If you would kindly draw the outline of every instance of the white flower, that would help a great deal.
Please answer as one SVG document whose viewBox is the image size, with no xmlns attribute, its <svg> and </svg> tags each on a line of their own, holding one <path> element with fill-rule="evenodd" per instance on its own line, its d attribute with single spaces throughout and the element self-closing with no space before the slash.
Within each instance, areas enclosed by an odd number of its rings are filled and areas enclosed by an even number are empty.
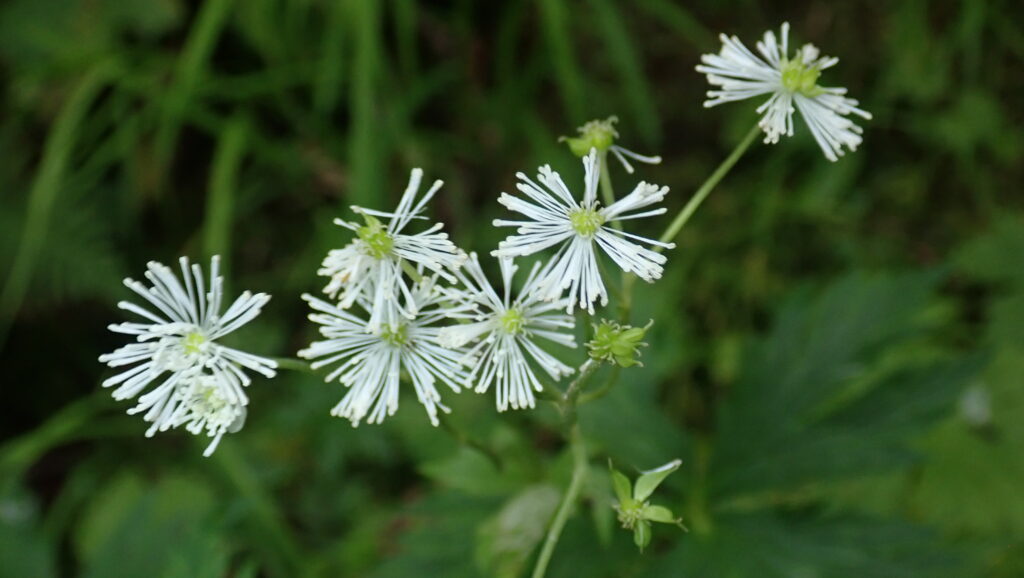
<svg viewBox="0 0 1024 578">
<path fill-rule="evenodd" d="M 341 308 L 346 309 L 363 296 L 369 301 L 370 318 L 365 331 L 376 332 L 382 325 L 400 323 L 399 316 L 410 318 L 416 315 L 416 306 L 409 287 L 403 275 L 403 261 L 422 266 L 452 282 L 455 278 L 446 270 L 456 270 L 466 257 L 448 238 L 447 233 L 439 232 L 444 226 L 438 222 L 419 234 L 402 234 L 405 227 L 414 219 L 426 219 L 420 214 L 444 182 L 437 180 L 417 203 L 416 198 L 424 172 L 417 168 L 412 170 L 410 180 L 395 212 L 388 213 L 353 206 L 352 210 L 364 218 L 364 224 L 335 219 L 334 223 L 356 232 L 356 238 L 344 248 L 330 251 L 317 273 L 331 278 L 323 292 L 338 300 Z M 378 217 L 388 221 L 385 226 Z"/>
<path fill-rule="evenodd" d="M 205 430 L 207 436 L 214 438 L 204 452 L 204 456 L 211 456 L 224 434 L 238 432 L 243 426 L 247 412 L 245 399 L 233 397 L 225 383 L 210 374 L 203 374 L 190 380 L 187 386 L 178 388 L 176 395 L 177 406 L 171 421 L 173 427 L 183 426 L 192 434 L 199 435 Z"/>
<path fill-rule="evenodd" d="M 844 146 L 853 152 L 862 141 L 862 129 L 845 116 L 853 113 L 865 119 L 872 119 L 869 113 L 857 107 L 859 101 L 846 97 L 846 88 L 820 87 L 817 82 L 821 72 L 837 63 L 839 58 L 821 56 L 815 46 L 808 44 L 797 50 L 792 59 L 788 57 L 788 22 L 781 26 L 781 46 L 772 31 L 768 31 L 756 46 L 763 59 L 752 53 L 737 37 L 721 35 L 723 47 L 720 53 L 703 55 L 696 71 L 707 74 L 708 82 L 721 89 L 708 91 L 705 107 L 770 94 L 769 99 L 756 110 L 763 115 L 759 124 L 766 134 L 765 143 L 777 143 L 781 135 L 792 136 L 794 107 L 800 111 L 813 136 L 828 159 L 834 161 L 844 154 Z"/>
<path fill-rule="evenodd" d="M 491 255 L 504 258 L 526 256 L 559 245 L 558 252 L 540 274 L 535 289 L 543 300 L 557 300 L 568 289 L 568 310 L 571 314 L 575 303 L 593 313 L 593 302 L 600 300 L 601 305 L 607 305 L 607 292 L 598 269 L 595 245 L 600 247 L 620 268 L 650 282 L 660 278 L 666 258 L 659 253 L 638 245 L 634 240 L 665 248 L 674 248 L 674 244 L 661 242 L 624 232 L 608 226 L 612 222 L 663 214 L 667 210 L 663 208 L 642 212 L 631 212 L 662 201 L 669 188 L 642 182 L 630 193 L 607 207 L 601 207 L 597 199 L 599 159 L 595 148 L 583 160 L 585 171 L 585 189 L 582 202 L 576 201 L 558 174 L 546 165 L 540 168 L 537 178 L 543 188 L 520 172 L 517 187 L 529 200 L 502 193 L 498 201 L 511 210 L 525 215 L 529 220 L 518 221 L 494 220 L 494 226 L 516 226 L 518 235 L 508 236 Z"/>
<path fill-rule="evenodd" d="M 437 344 L 439 328 L 430 326 L 445 317 L 445 313 L 439 306 L 444 298 L 435 288 L 431 278 L 411 287 L 412 304 L 418 313 L 412 318 L 398 316 L 396 323 L 385 323 L 372 333 L 366 331 L 366 321 L 353 313 L 309 295 L 302 295 L 316 313 L 310 314 L 309 319 L 321 325 L 320 332 L 327 340 L 315 342 L 298 354 L 301 358 L 317 360 L 310 363 L 313 369 L 338 364 L 324 379 L 329 382 L 336 379 L 349 388 L 348 394 L 330 411 L 332 415 L 348 418 L 355 427 L 365 418 L 369 423 L 380 423 L 398 409 L 400 373 L 404 370 L 409 375 L 419 401 L 425 408 L 432 424 L 438 426 L 437 409 L 447 413 L 449 409 L 442 402 L 436 385 L 439 381 L 457 393 L 465 378 L 464 351 L 447 349 Z M 360 305 L 367 309 L 370 304 L 360 299 Z"/>
<path fill-rule="evenodd" d="M 209 292 L 206 288 L 201 267 L 196 264 L 190 266 L 186 258 L 179 259 L 184 285 L 169 267 L 150 261 L 145 275 L 152 285 L 148 287 L 137 281 L 126 279 L 124 283 L 146 301 L 147 307 L 121 301 L 117 306 L 143 318 L 143 322 L 128 322 L 110 325 L 110 331 L 135 336 L 136 341 L 99 357 L 100 361 L 113 368 L 132 366 L 102 383 L 103 387 L 119 386 L 111 394 L 118 400 L 138 398 L 138 405 L 128 410 L 129 415 L 145 411 L 144 420 L 153 424 L 146 433 L 147 437 L 180 424 L 179 407 L 187 392 L 194 390 L 198 381 L 217 383 L 218 394 L 226 403 L 244 406 L 248 400 L 243 390 L 251 381 L 244 368 L 269 377 L 275 376 L 276 362 L 219 344 L 216 340 L 236 330 L 256 317 L 270 298 L 268 294 L 244 292 L 221 314 L 223 295 L 223 278 L 218 274 L 219 256 L 211 260 Z M 164 377 L 156 387 L 139 396 L 150 384 Z"/>
<path fill-rule="evenodd" d="M 539 337 L 567 347 L 576 347 L 572 332 L 575 318 L 564 313 L 569 300 L 541 301 L 535 291 L 540 263 L 535 264 L 519 296 L 512 301 L 510 294 L 512 278 L 517 269 L 510 259 L 499 260 L 504 290 L 500 297 L 482 271 L 477 256 L 474 252 L 458 276 L 467 290 L 451 290 L 452 294 L 473 305 L 475 310 L 465 316 L 474 322 L 445 327 L 439 332 L 438 342 L 447 347 L 460 348 L 476 340 L 476 344 L 470 351 L 470 355 L 479 355 L 470 374 L 466 378 L 466 384 L 476 381 L 475 392 L 484 393 L 496 382 L 497 410 L 532 408 L 535 404 L 533 389 L 540 392 L 543 388 L 527 358 L 532 359 L 554 380 L 573 373 L 572 369 L 539 347 L 535 342 Z"/>
</svg>

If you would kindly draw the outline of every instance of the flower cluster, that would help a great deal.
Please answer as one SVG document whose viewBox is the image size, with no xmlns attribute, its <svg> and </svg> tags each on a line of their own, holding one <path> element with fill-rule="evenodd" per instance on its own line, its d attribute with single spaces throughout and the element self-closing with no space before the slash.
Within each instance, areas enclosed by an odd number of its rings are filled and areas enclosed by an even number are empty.
<svg viewBox="0 0 1024 578">
<path fill-rule="evenodd" d="M 634 220 L 662 215 L 669 188 L 641 181 L 626 195 L 614 199 L 607 163 L 610 152 L 630 175 L 635 171 L 629 160 L 656 165 L 662 158 L 637 154 L 617 144 L 616 117 L 585 123 L 574 137 L 562 139 L 582 161 L 584 177 L 579 195 L 549 165 L 540 166 L 534 178 L 517 172 L 516 194 L 501 193 L 497 201 L 518 217 L 493 220 L 493 226 L 515 229 L 493 251 L 502 286 L 492 285 L 477 254 L 458 249 L 438 223 L 430 223 L 426 208 L 444 184 L 438 179 L 422 194 L 423 170 L 414 168 L 396 208 L 391 212 L 353 206 L 354 220 L 335 219 L 334 223 L 354 234 L 349 243 L 327 253 L 317 274 L 328 278 L 321 297 L 304 294 L 322 338 L 298 352 L 314 369 L 329 368 L 324 379 L 342 383 L 348 391 L 330 413 L 358 423 L 379 423 L 398 410 L 402 376 L 406 376 L 434 426 L 449 409 L 442 399 L 442 391 L 495 391 L 497 410 L 534 408 L 537 393 L 575 371 L 545 347 L 575 348 L 575 309 L 593 313 L 610 300 L 603 265 L 609 260 L 623 272 L 624 286 L 635 276 L 649 283 L 661 278 L 671 238 L 684 221 L 678 221 L 660 241 L 625 230 Z M 129 413 L 140 413 L 151 425 L 146 435 L 178 427 L 213 438 L 205 454 L 213 452 L 224 433 L 237 431 L 245 421 L 250 371 L 273 378 L 276 362 L 223 345 L 217 341 L 257 317 L 270 296 L 245 292 L 222 314 L 223 286 L 218 257 L 212 259 L 208 287 L 200 267 L 181 258 L 181 278 L 166 266 L 151 262 L 145 274 L 150 286 L 128 279 L 125 284 L 145 301 L 145 307 L 123 301 L 119 306 L 142 319 L 110 326 L 111 331 L 136 337 L 135 341 L 99 359 L 120 372 L 103 382 L 116 399 L 138 399 Z M 826 157 L 833 161 L 862 142 L 862 130 L 847 117 L 871 118 L 843 89 L 818 86 L 820 74 L 838 62 L 808 43 L 789 56 L 788 24 L 782 25 L 780 38 L 767 31 L 754 54 L 736 37 L 722 36 L 721 52 L 704 55 L 698 68 L 713 87 L 704 106 L 767 95 L 758 124 L 769 144 L 793 134 L 793 111 L 799 110 Z M 637 364 L 646 327 L 638 328 L 605 322 L 594 329 L 582 375 L 598 360 L 628 367 Z M 625 524 L 645 530 L 647 521 L 667 521 L 663 511 L 648 508 L 642 494 L 621 506 Z M 519 259 L 535 258 L 518 292 L 513 285 Z M 690 215 L 704 197 L 697 193 L 680 215 Z M 545 250 L 552 253 L 547 260 L 535 260 Z"/>
<path fill-rule="evenodd" d="M 138 316 L 142 320 L 109 325 L 111 331 L 136 337 L 134 342 L 98 358 L 112 368 L 128 368 L 102 382 L 104 387 L 117 386 L 112 395 L 117 400 L 138 398 L 138 403 L 128 414 L 144 413 L 143 419 L 151 424 L 146 436 L 184 425 L 190 433 L 199 434 L 204 430 L 213 439 L 204 454 L 208 456 L 214 451 L 224 433 L 238 431 L 244 421 L 248 399 L 243 389 L 252 382 L 245 369 L 269 377 L 275 377 L 276 362 L 216 342 L 255 318 L 270 298 L 268 294 L 243 292 L 222 315 L 223 277 L 219 275 L 219 257 L 212 258 L 208 291 L 200 266 L 180 258 L 181 281 L 167 265 L 149 262 L 145 276 L 150 283 L 149 287 L 138 281 L 126 278 L 125 285 L 145 300 L 147 307 L 121 301 L 117 306 Z M 156 381 L 159 385 L 144 391 Z"/>
<path fill-rule="evenodd" d="M 572 194 L 558 173 L 547 166 L 539 168 L 538 183 L 520 173 L 517 187 L 526 199 L 503 193 L 498 202 L 527 218 L 521 221 L 496 220 L 494 225 L 517 227 L 516 234 L 501 242 L 492 255 L 497 257 L 503 285 L 497 290 L 486 277 L 478 255 L 459 250 L 435 222 L 418 234 L 405 231 L 414 220 L 424 220 L 427 203 L 443 186 L 440 180 L 419 197 L 423 171 L 415 169 L 394 213 L 353 207 L 364 223 L 334 221 L 356 234 L 346 247 L 329 252 L 319 272 L 330 279 L 323 291 L 331 300 L 303 295 L 314 311 L 309 319 L 318 324 L 323 338 L 298 353 L 316 368 L 332 367 L 325 380 L 342 382 L 349 390 L 331 412 L 357 425 L 363 421 L 378 423 L 398 409 L 400 376 L 406 373 L 431 422 L 437 426 L 440 414 L 450 411 L 441 398 L 439 384 L 454 392 L 469 388 L 482 393 L 495 388 L 497 410 L 534 408 L 536 393 L 544 389 L 541 373 L 556 382 L 574 371 L 541 345 L 546 343 L 575 348 L 573 309 L 578 306 L 593 313 L 595 302 L 605 306 L 609 297 L 598 265 L 599 249 L 624 271 L 651 282 L 661 276 L 665 257 L 639 243 L 666 248 L 674 246 L 624 232 L 619 222 L 665 213 L 665 208 L 649 209 L 663 200 L 669 189 L 642 182 L 629 194 L 605 207 L 597 199 L 598 176 L 606 151 L 613 148 L 613 119 L 586 124 L 584 135 L 611 130 L 602 151 L 593 146 L 583 158 L 585 176 L 582 199 Z M 514 259 L 533 255 L 547 248 L 556 251 L 550 261 L 533 263 L 522 289 L 513 298 Z M 653 163 L 659 159 L 626 152 L 633 157 Z"/>
</svg>

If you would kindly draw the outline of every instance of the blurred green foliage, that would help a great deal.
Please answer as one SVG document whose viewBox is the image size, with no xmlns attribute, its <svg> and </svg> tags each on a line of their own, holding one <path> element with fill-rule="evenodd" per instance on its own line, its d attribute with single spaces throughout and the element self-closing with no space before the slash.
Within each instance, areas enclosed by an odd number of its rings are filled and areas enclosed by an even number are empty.
<svg viewBox="0 0 1024 578">
<path fill-rule="evenodd" d="M 605 399 L 581 407 L 580 420 L 594 458 L 582 508 L 569 520 L 548 576 L 883 577 L 1024 577 L 1024 197 L 1024 9 L 1015 0 L 825 2 L 547 0 L 493 3 L 338 0 L 11 0 L 0 6 L 0 346 L 4 370 L 0 466 L 0 577 L 97 576 L 523 576 L 571 470 L 552 408 L 498 416 L 488 396 L 455 395 L 449 429 L 431 428 L 409 399 L 385 426 L 354 428 L 327 415 L 343 388 L 295 371 L 252 385 L 248 425 L 208 459 L 185 433 L 143 439 L 144 426 L 101 391 L 98 355 L 119 345 L 105 329 L 126 293 L 119 281 L 149 261 L 223 254 L 231 292 L 250 288 L 275 294 L 268 311 L 240 337 L 253 352 L 288 355 L 312 338 L 298 294 L 318 287 L 314 272 L 323 253 L 348 239 L 331 221 L 354 202 L 382 208 L 395 199 L 412 165 L 447 183 L 433 209 L 462 247 L 483 252 L 496 244 L 497 194 L 513 187 L 514 174 L 547 162 L 578 179 L 578 162 L 557 139 L 588 119 L 618 115 L 625 146 L 666 159 L 641 177 L 671 187 L 671 216 L 756 120 L 751 105 L 702 108 L 705 82 L 692 68 L 723 31 L 749 41 L 789 19 L 797 42 L 812 41 L 842 62 L 823 76 L 822 84 L 845 86 L 872 113 L 862 150 L 832 165 L 804 131 L 775 147 L 757 146 L 743 158 L 684 231 L 659 284 L 639 287 L 633 323 L 655 320 L 642 361 Z M 605 457 L 630 474 L 681 457 L 684 466 L 659 489 L 659 500 L 682 514 L 689 533 L 665 527 L 642 556 L 615 523 Z"/>
</svg>

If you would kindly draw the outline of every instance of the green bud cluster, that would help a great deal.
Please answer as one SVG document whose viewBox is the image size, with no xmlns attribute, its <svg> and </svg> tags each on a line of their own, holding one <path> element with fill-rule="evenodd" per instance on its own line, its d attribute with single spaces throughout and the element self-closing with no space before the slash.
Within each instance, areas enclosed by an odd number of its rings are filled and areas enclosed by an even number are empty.
<svg viewBox="0 0 1024 578">
<path fill-rule="evenodd" d="M 816 84 L 822 71 L 816 67 L 805 65 L 799 53 L 795 58 L 784 63 L 782 67 L 782 84 L 788 90 L 795 93 L 799 93 L 809 97 L 817 96 L 823 90 Z"/>
<path fill-rule="evenodd" d="M 380 221 L 374 217 L 369 215 L 363 214 L 363 219 L 367 223 L 356 231 L 358 238 L 362 240 L 366 245 L 369 255 L 377 259 L 382 259 L 390 254 L 394 245 L 394 241 Z"/>
<path fill-rule="evenodd" d="M 633 531 L 635 543 L 641 552 L 651 541 L 652 523 L 662 523 L 673 524 L 682 527 L 681 519 L 674 516 L 670 509 L 663 506 L 650 504 L 648 499 L 667 476 L 678 469 L 681 464 L 681 460 L 675 460 L 657 468 L 644 472 L 637 478 L 635 485 L 622 473 L 614 469 L 610 461 L 609 465 L 613 487 L 617 500 L 614 507 L 618 514 L 618 518 L 624 529 Z"/>
<path fill-rule="evenodd" d="M 566 142 L 572 153 L 581 158 L 585 156 L 594 148 L 601 152 L 607 151 L 613 144 L 618 135 L 613 125 L 619 120 L 614 115 L 604 120 L 592 120 L 577 129 L 579 136 L 574 138 L 570 137 L 561 137 L 560 141 Z"/>
<path fill-rule="evenodd" d="M 648 345 L 641 341 L 653 322 L 643 327 L 634 327 L 627 325 L 623 325 L 607 320 L 602 320 L 601 324 L 594 327 L 594 338 L 586 344 L 591 358 L 616 364 L 622 367 L 626 368 L 639 364 L 640 347 Z"/>
</svg>

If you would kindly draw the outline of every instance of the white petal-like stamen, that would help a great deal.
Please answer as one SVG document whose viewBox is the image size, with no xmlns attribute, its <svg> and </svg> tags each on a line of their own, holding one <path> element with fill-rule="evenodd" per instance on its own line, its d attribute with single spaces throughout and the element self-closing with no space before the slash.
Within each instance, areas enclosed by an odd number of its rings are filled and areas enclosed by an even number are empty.
<svg viewBox="0 0 1024 578">
<path fill-rule="evenodd" d="M 576 305 L 593 313 L 595 301 L 606 306 L 608 295 L 599 271 L 595 246 L 600 247 L 622 269 L 650 282 L 660 278 L 666 259 L 664 255 L 639 245 L 635 241 L 670 249 L 675 245 L 619 231 L 609 226 L 612 222 L 641 218 L 664 213 L 664 209 L 638 211 L 662 201 L 670 189 L 642 182 L 630 193 L 606 208 L 597 201 L 599 157 L 595 148 L 584 159 L 585 183 L 582 203 L 576 201 L 558 174 L 546 165 L 540 168 L 537 179 L 543 187 L 519 172 L 520 183 L 516 187 L 528 198 L 524 199 L 503 193 L 498 201 L 511 210 L 525 215 L 528 219 L 520 221 L 494 220 L 494 226 L 516 226 L 516 233 L 502 241 L 492 255 L 502 258 L 511 258 L 529 255 L 558 245 L 557 253 L 538 275 L 535 289 L 543 300 L 558 300 L 568 290 L 568 312 L 572 312 Z"/>
<path fill-rule="evenodd" d="M 408 234 L 402 232 L 413 219 L 426 219 L 423 215 L 426 206 L 444 183 L 438 179 L 420 199 L 416 200 L 424 172 L 417 168 L 412 170 L 408 185 L 395 211 L 390 213 L 353 206 L 353 211 L 364 217 L 364 224 L 335 219 L 335 223 L 356 233 L 357 237 L 343 248 L 330 251 L 317 273 L 331 279 L 322 291 L 338 301 L 339 308 L 347 309 L 358 300 L 364 298 L 370 302 L 370 316 L 365 331 L 373 333 L 386 324 L 392 325 L 416 315 L 416 304 L 411 298 L 411 290 L 403 274 L 403 261 L 425 268 L 450 282 L 454 282 L 451 272 L 458 269 L 465 257 L 441 230 L 443 226 L 438 222 L 420 233 Z M 386 225 L 378 219 L 387 219 Z"/>
<path fill-rule="evenodd" d="M 433 325 L 445 317 L 445 311 L 441 306 L 447 298 L 434 287 L 434 278 L 428 278 L 410 288 L 410 303 L 416 312 L 412 317 L 383 313 L 382 319 L 396 319 L 380 324 L 373 333 L 366 330 L 367 320 L 349 311 L 309 295 L 302 295 L 314 311 L 308 319 L 321 325 L 320 332 L 325 340 L 315 342 L 298 353 L 300 357 L 313 360 L 310 367 L 317 369 L 327 366 L 336 366 L 325 376 L 325 381 L 337 380 L 349 388 L 348 394 L 332 409 L 331 414 L 349 419 L 355 427 L 364 419 L 370 423 L 379 423 L 398 410 L 400 377 L 403 370 L 408 374 L 418 398 L 433 425 L 439 425 L 438 411 L 448 412 L 437 389 L 438 382 L 458 393 L 465 379 L 467 359 L 465 349 L 448 349 L 437 344 L 439 328 Z M 370 311 L 374 305 L 361 298 L 358 305 Z M 458 313 L 459 306 L 451 310 Z"/>
<path fill-rule="evenodd" d="M 777 40 L 773 31 L 768 31 L 756 46 L 761 56 L 755 55 L 735 36 L 720 35 L 723 46 L 719 54 L 704 54 L 696 70 L 707 75 L 708 82 L 720 89 L 708 91 L 705 107 L 766 95 L 771 96 L 756 109 L 762 116 L 758 124 L 765 133 L 765 143 L 775 144 L 783 136 L 793 136 L 793 114 L 796 109 L 800 112 L 819 146 L 828 160 L 835 161 L 845 153 L 844 148 L 854 151 L 862 141 L 862 129 L 846 117 L 851 113 L 869 120 L 871 115 L 858 107 L 858 101 L 847 97 L 845 88 L 820 87 L 817 83 L 820 72 L 838 63 L 838 58 L 820 56 L 819 50 L 809 43 L 797 50 L 791 59 L 788 55 L 789 23 L 784 23 L 781 28 L 781 44 Z"/>
<path fill-rule="evenodd" d="M 205 426 L 215 440 L 206 453 L 212 452 L 225 430 L 219 424 L 224 418 L 209 416 L 204 421 L 191 413 L 193 393 L 201 386 L 207 399 L 217 399 L 219 405 L 245 409 L 248 399 L 243 388 L 252 382 L 245 369 L 270 377 L 275 377 L 276 362 L 219 344 L 216 340 L 236 330 L 256 317 L 270 298 L 268 294 L 243 292 L 222 315 L 223 279 L 219 274 L 219 256 L 211 260 L 210 280 L 208 290 L 199 264 L 190 265 L 185 257 L 180 258 L 181 279 L 167 266 L 154 262 L 149 262 L 145 275 L 151 286 L 129 279 L 124 284 L 144 299 L 148 308 L 127 302 L 118 303 L 119 307 L 142 318 L 145 322 L 126 322 L 109 326 L 110 331 L 134 336 L 136 341 L 98 358 L 112 368 L 130 367 L 104 381 L 103 387 L 116 387 L 111 394 L 118 400 L 139 398 L 136 406 L 127 411 L 131 414 L 144 412 L 144 420 L 151 423 L 147 436 L 187 423 L 204 423 L 196 429 L 187 428 L 196 434 Z M 152 383 L 159 380 L 160 384 L 143 393 Z"/>
<path fill-rule="evenodd" d="M 570 348 L 576 346 L 573 336 L 574 318 L 563 311 L 569 306 L 567 298 L 543 302 L 535 288 L 540 276 L 540 262 L 534 265 L 518 298 L 511 299 L 511 282 L 517 268 L 509 258 L 500 261 L 504 291 L 499 295 L 484 274 L 474 252 L 458 274 L 463 289 L 450 289 L 446 291 L 454 301 L 469 304 L 473 310 L 448 317 L 463 318 L 471 322 L 445 327 L 439 332 L 438 342 L 447 347 L 463 347 L 473 343 L 470 354 L 476 356 L 473 368 L 466 377 L 465 386 L 475 383 L 475 391 L 483 393 L 495 385 L 497 410 L 534 408 L 535 404 L 534 391 L 541 391 L 543 387 L 530 364 L 531 359 L 553 379 L 557 380 L 572 373 L 573 369 L 539 347 L 535 340 L 542 338 Z"/>
</svg>

